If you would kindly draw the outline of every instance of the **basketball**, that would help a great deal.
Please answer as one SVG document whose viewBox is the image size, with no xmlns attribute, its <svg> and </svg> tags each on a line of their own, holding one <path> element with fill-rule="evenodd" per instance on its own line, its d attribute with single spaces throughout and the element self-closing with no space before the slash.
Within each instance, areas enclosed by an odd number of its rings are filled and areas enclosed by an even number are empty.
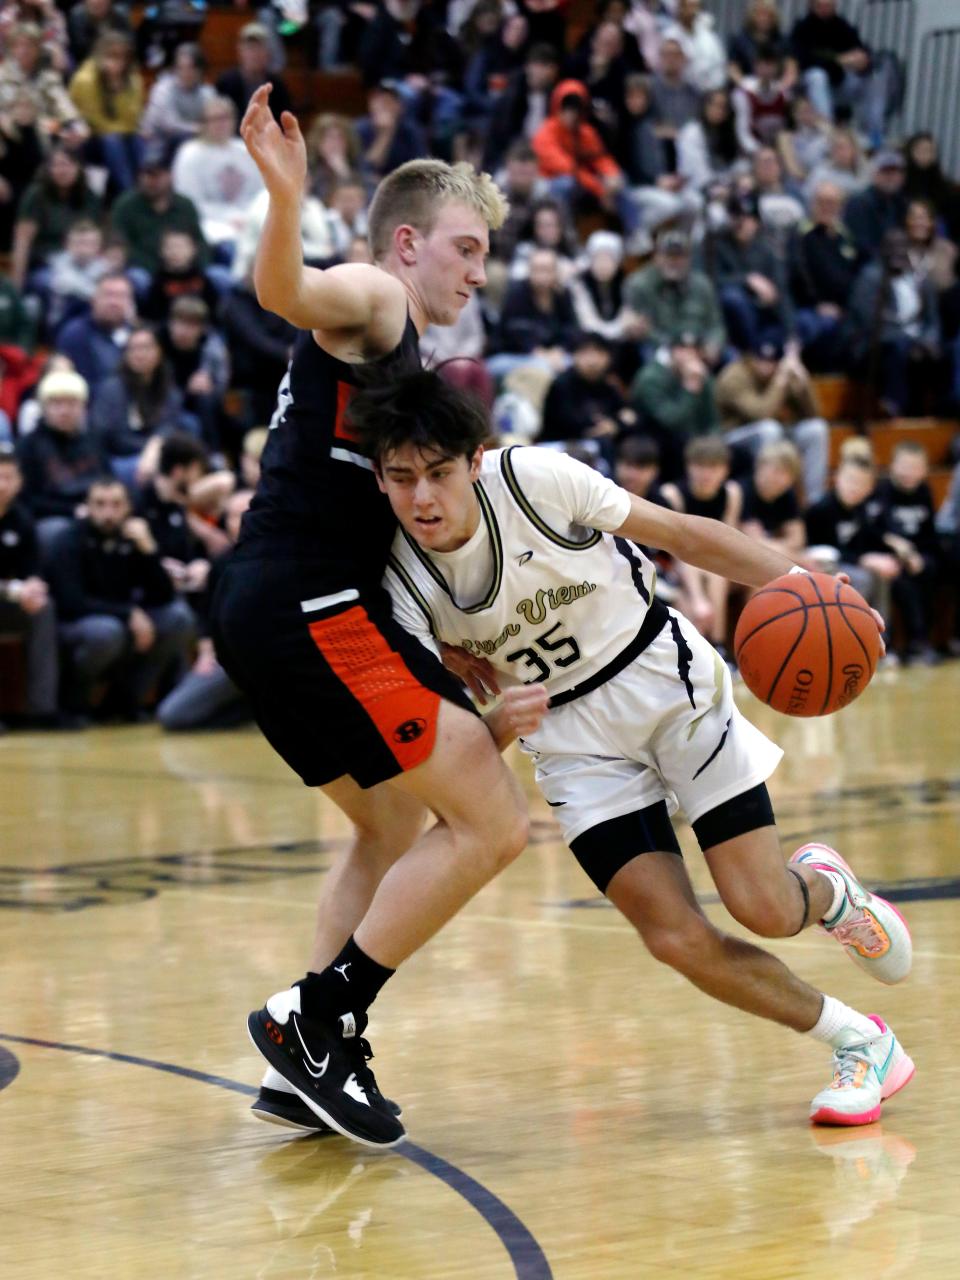
<svg viewBox="0 0 960 1280">
<path fill-rule="evenodd" d="M 857 591 L 828 574 L 789 574 L 779 577 L 757 592 L 744 607 L 735 632 L 734 647 L 736 661 L 747 687 L 763 702 L 786 715 L 805 717 L 829 715 L 858 698 L 872 679 L 880 654 L 880 633 L 868 604 Z"/>
</svg>

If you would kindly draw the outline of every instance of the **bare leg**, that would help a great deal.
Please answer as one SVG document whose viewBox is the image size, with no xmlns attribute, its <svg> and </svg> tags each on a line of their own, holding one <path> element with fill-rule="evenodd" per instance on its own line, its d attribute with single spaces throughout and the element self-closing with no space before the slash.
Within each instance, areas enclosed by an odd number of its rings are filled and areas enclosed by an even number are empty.
<svg viewBox="0 0 960 1280">
<path fill-rule="evenodd" d="M 787 868 L 775 826 L 767 826 L 704 850 L 704 855 L 722 900 L 735 919 L 756 934 L 768 937 L 791 936 L 828 914 L 833 898 L 833 886 L 823 874 L 813 868 L 800 865 Z M 798 874 L 805 880 L 809 893 L 809 908 L 805 917 L 803 896 L 797 881 Z"/>
<path fill-rule="evenodd" d="M 354 823 L 354 838 L 349 848 L 339 855 L 324 880 L 319 899 L 316 929 L 309 968 L 317 973 L 332 962 L 365 915 L 384 874 L 416 840 L 423 830 L 426 811 L 420 802 L 387 784 L 364 790 L 346 776 L 324 787 L 323 791 Z"/>
<path fill-rule="evenodd" d="M 678 971 L 709 996 L 750 1013 L 786 1025 L 799 1032 L 807 1032 L 818 1022 L 823 1002 L 822 995 L 795 976 L 780 960 L 750 943 L 718 931 L 700 910 L 681 858 L 669 853 L 645 853 L 632 860 L 614 876 L 607 888 L 607 896 L 637 930 L 652 956 Z"/>
<path fill-rule="evenodd" d="M 379 965 L 394 969 L 433 936 L 485 884 L 521 852 L 526 842 L 528 827 L 525 802 L 520 787 L 499 756 L 489 732 L 476 717 L 446 701 L 440 707 L 436 745 L 428 761 L 393 780 L 391 785 L 411 798 L 429 806 L 438 820 L 388 869 L 375 892 L 368 911 L 354 933 L 356 944 Z"/>
</svg>

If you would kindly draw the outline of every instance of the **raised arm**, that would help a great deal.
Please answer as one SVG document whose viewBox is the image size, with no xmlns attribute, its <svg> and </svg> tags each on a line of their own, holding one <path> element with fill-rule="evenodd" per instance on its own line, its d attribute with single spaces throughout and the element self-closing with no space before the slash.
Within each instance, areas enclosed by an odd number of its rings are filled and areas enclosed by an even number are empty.
<svg viewBox="0 0 960 1280">
<path fill-rule="evenodd" d="M 278 126 L 269 108 L 270 84 L 261 86 L 252 96 L 239 131 L 259 170 L 269 195 L 268 213 L 260 236 L 254 267 L 254 282 L 259 303 L 300 329 L 358 331 L 372 339 L 364 345 L 390 349 L 402 335 L 406 311 L 406 294 L 400 282 L 379 268 L 364 264 L 345 264 L 322 271 L 304 266 L 300 222 L 307 167 L 306 148 L 295 116 L 285 111 Z"/>
<path fill-rule="evenodd" d="M 790 571 L 795 562 L 771 546 L 755 542 L 737 529 L 718 521 L 684 514 L 658 506 L 632 495 L 630 513 L 616 534 L 637 542 L 663 549 L 684 562 L 742 584 L 758 587 Z"/>
</svg>

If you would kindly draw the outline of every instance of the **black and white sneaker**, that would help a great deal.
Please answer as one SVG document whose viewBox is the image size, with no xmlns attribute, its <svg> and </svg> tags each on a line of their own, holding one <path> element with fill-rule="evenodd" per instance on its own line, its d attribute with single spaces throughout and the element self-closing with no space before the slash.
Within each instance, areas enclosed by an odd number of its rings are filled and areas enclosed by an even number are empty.
<svg viewBox="0 0 960 1280">
<path fill-rule="evenodd" d="M 262 1079 L 258 1096 L 251 1106 L 251 1110 L 256 1118 L 269 1123 L 306 1133 L 321 1135 L 334 1133 L 300 1098 L 294 1089 L 274 1067 L 268 1065 Z M 400 1106 L 390 1099 L 384 1098 L 387 1107 L 398 1118 L 402 1113 Z"/>
<path fill-rule="evenodd" d="M 305 1019 L 301 1012 L 299 986 L 270 997 L 265 1007 L 248 1015 L 249 1036 L 262 1055 L 285 1079 L 308 1109 L 331 1129 L 363 1145 L 380 1148 L 394 1146 L 405 1138 L 405 1129 L 384 1100 L 368 1062 L 373 1055 L 368 1042 L 360 1036 L 366 1025 L 366 1016 L 342 1015 L 335 1028 Z"/>
</svg>

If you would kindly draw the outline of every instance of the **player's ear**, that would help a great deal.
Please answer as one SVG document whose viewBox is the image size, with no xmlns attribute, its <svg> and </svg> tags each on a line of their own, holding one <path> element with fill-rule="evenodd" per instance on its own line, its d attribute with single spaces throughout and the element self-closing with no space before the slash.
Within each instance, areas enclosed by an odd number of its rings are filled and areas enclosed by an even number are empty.
<svg viewBox="0 0 960 1280">
<path fill-rule="evenodd" d="M 407 266 L 415 265 L 417 258 L 417 244 L 418 234 L 415 228 L 407 224 L 402 224 L 394 229 L 394 246 L 399 259 Z"/>
<path fill-rule="evenodd" d="M 387 491 L 384 481 L 380 462 L 378 459 L 374 461 L 374 472 L 380 491 L 385 494 Z"/>
<path fill-rule="evenodd" d="M 479 477 L 484 450 L 481 444 L 475 452 L 469 462 L 469 477 L 471 482 L 475 482 Z"/>
</svg>

